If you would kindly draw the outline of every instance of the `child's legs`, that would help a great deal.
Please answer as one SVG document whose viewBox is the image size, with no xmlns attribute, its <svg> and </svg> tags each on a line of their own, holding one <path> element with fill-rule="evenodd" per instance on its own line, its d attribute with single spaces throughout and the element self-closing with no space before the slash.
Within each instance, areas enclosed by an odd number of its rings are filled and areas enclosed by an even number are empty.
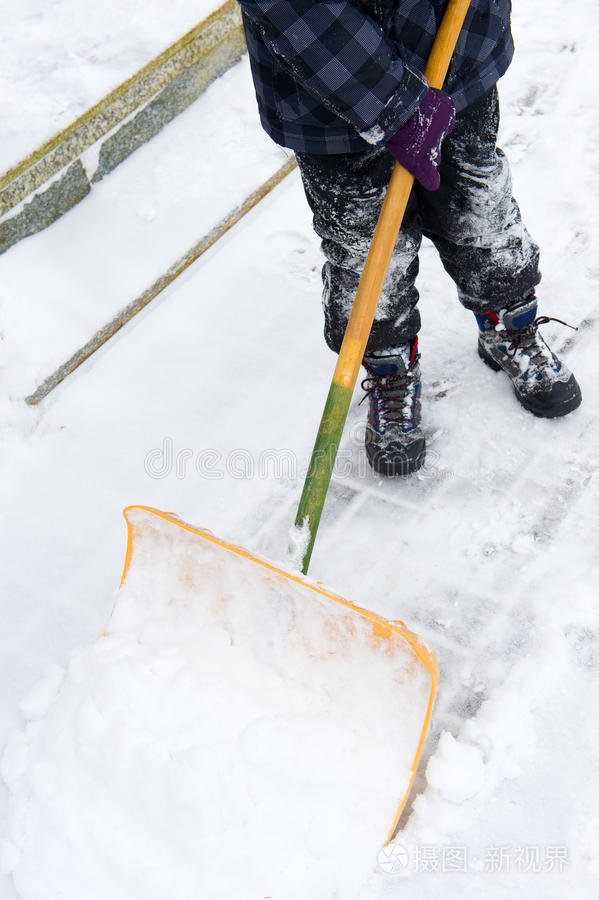
<svg viewBox="0 0 599 900">
<path fill-rule="evenodd" d="M 394 160 L 385 149 L 374 148 L 364 153 L 319 156 L 300 153 L 296 154 L 307 198 L 314 215 L 314 229 L 321 239 L 326 260 L 323 270 L 323 305 L 325 317 L 325 339 L 331 350 L 339 351 L 349 316 L 393 166 Z M 367 353 L 395 347 L 410 340 L 420 328 L 420 317 L 417 308 L 418 294 L 414 284 L 418 271 L 418 252 L 422 241 L 416 197 L 412 195 L 384 285 L 367 347 Z"/>
<path fill-rule="evenodd" d="M 539 250 L 523 225 L 518 205 L 513 197 L 509 165 L 503 152 L 495 146 L 500 113 L 497 92 L 495 89 L 458 115 L 455 129 L 442 144 L 441 188 L 433 193 L 417 188 L 423 219 L 423 231 L 434 243 L 440 254 L 444 267 L 456 283 L 461 301 L 468 308 L 476 312 L 495 311 L 527 295 L 541 279 L 538 269 Z"/>
</svg>

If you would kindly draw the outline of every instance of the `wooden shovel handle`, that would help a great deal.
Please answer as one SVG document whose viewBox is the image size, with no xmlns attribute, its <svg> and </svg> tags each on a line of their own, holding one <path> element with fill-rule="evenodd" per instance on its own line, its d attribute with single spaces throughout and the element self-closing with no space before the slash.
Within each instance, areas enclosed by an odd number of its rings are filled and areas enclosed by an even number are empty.
<svg viewBox="0 0 599 900">
<path fill-rule="evenodd" d="M 433 47 L 426 66 L 424 74 L 430 87 L 441 90 L 443 86 L 455 48 L 472 0 L 449 0 L 443 18 L 436 35 Z"/>
<path fill-rule="evenodd" d="M 358 288 L 335 370 L 333 380 L 353 391 L 368 339 L 379 299 L 413 184 L 414 177 L 397 162 L 395 164 Z M 441 89 L 443 85 L 471 0 L 449 0 L 448 5 L 437 34 L 425 71 L 425 76 L 430 87 Z"/>
</svg>

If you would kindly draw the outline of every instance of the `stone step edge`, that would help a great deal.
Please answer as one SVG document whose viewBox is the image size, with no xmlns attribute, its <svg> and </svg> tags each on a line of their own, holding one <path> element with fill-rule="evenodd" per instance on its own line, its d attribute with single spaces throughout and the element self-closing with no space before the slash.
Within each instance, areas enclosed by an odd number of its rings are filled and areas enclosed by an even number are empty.
<svg viewBox="0 0 599 900">
<path fill-rule="evenodd" d="M 242 203 L 233 209 L 205 235 L 190 248 L 162 275 L 146 290 L 123 308 L 67 360 L 45 379 L 24 401 L 29 405 L 36 405 L 43 399 L 116 334 L 153 300 L 169 286 L 193 263 L 197 260 L 292 172 L 296 167 L 295 155 L 290 154 L 282 165 L 269 179 L 248 195 Z"/>
<path fill-rule="evenodd" d="M 241 58 L 246 49 L 240 10 L 236 0 L 228 0 L 224 4 L 72 123 L 0 177 L 0 254 L 21 239 L 48 226 L 88 193 L 92 183 L 98 181 L 187 107 L 210 84 Z M 79 156 L 100 141 L 98 169 L 88 178 Z M 47 190 L 36 194 L 39 188 L 49 184 Z"/>
</svg>

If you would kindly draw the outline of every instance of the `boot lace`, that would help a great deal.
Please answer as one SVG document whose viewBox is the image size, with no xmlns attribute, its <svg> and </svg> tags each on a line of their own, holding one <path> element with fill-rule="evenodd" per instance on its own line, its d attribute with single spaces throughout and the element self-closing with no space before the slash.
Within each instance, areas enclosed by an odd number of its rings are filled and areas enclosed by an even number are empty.
<svg viewBox="0 0 599 900">
<path fill-rule="evenodd" d="M 505 333 L 510 342 L 507 348 L 507 354 L 512 360 L 520 349 L 530 354 L 532 362 L 537 362 L 540 358 L 544 356 L 544 342 L 537 341 L 537 333 L 539 327 L 552 321 L 556 322 L 577 331 L 577 327 L 570 324 L 558 318 L 547 316 L 540 316 L 527 326 L 519 329 L 505 329 Z"/>
<path fill-rule="evenodd" d="M 371 398 L 376 406 L 382 425 L 400 425 L 405 431 L 416 427 L 414 397 L 415 381 L 413 373 L 409 370 L 402 374 L 396 373 L 383 376 L 371 373 L 361 382 L 361 386 L 365 393 L 360 402 L 360 406 L 367 398 Z"/>
</svg>

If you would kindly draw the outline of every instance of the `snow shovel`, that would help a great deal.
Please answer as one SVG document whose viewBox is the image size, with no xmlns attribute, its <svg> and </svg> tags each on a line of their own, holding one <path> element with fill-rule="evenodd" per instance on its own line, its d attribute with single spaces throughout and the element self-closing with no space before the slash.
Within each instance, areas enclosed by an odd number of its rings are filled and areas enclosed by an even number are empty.
<svg viewBox="0 0 599 900">
<path fill-rule="evenodd" d="M 297 573 L 288 572 L 179 519 L 176 515 L 144 507 L 127 507 L 128 542 L 124 571 L 109 631 L 117 634 L 155 617 L 154 635 L 162 632 L 168 617 L 193 616 L 199 648 L 204 634 L 214 635 L 220 649 L 223 678 L 211 685 L 215 693 L 222 691 L 221 680 L 233 691 L 251 685 L 254 671 L 269 672 L 268 685 L 281 684 L 271 697 L 255 697 L 258 719 L 280 724 L 282 730 L 262 741 L 260 753 L 273 752 L 265 768 L 276 771 L 281 792 L 294 780 L 295 769 L 280 771 L 288 755 L 310 763 L 304 777 L 314 779 L 291 799 L 290 818 L 308 823 L 322 820 L 322 812 L 313 805 L 340 770 L 348 776 L 334 803 L 346 803 L 334 827 L 343 835 L 362 814 L 379 841 L 384 833 L 390 841 L 411 789 L 423 747 L 438 682 L 436 657 L 401 622 L 390 621 L 356 606 Z M 339 442 L 379 297 L 414 178 L 396 164 L 372 242 L 325 407 L 296 520 L 298 527 L 308 526 L 308 542 L 301 571 L 306 574 Z M 450 0 L 425 71 L 430 86 L 441 88 L 470 0 Z M 235 715 L 224 727 L 229 736 L 241 733 Z M 296 742 L 313 739 L 315 743 L 295 755 Z M 308 715 L 313 703 L 321 711 L 317 717 Z M 240 703 L 232 700 L 226 709 L 240 709 Z"/>
<path fill-rule="evenodd" d="M 146 507 L 128 507 L 124 512 L 128 530 L 127 551 L 121 585 L 106 634 L 118 638 L 132 632 L 143 642 L 145 633 L 162 635 L 184 617 L 198 655 L 209 654 L 217 641 L 222 672 L 212 686 L 217 698 L 225 690 L 227 701 L 220 725 L 229 740 L 248 731 L 247 721 L 240 724 L 236 710 L 243 704 L 236 691 L 251 692 L 256 672 L 265 678 L 274 695 L 255 697 L 257 720 L 282 724 L 269 731 L 269 746 L 286 745 L 293 734 L 292 762 L 275 756 L 262 763 L 276 770 L 279 789 L 295 781 L 298 758 L 309 761 L 310 788 L 330 782 L 332 769 L 341 764 L 346 776 L 341 796 L 347 807 L 337 827 L 353 828 L 350 818 L 360 814 L 372 822 L 377 849 L 385 833 L 390 841 L 413 783 L 427 731 L 439 677 L 435 655 L 400 621 L 391 621 L 358 607 L 297 573 L 289 572 L 170 514 Z M 307 792 L 301 815 L 308 820 L 322 819 L 318 790 Z M 296 797 L 289 814 L 301 818 Z"/>
</svg>

